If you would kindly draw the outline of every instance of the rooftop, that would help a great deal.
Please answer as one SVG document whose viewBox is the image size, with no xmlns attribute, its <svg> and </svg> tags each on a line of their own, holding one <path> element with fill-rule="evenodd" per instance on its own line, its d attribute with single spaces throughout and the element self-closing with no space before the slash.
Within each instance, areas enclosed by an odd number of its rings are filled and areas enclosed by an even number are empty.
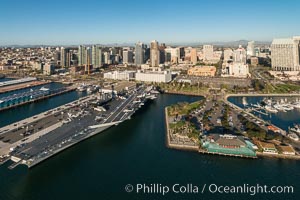
<svg viewBox="0 0 300 200">
<path fill-rule="evenodd" d="M 272 45 L 275 44 L 294 44 L 294 42 L 292 38 L 282 38 L 278 39 L 274 39 L 272 43 Z"/>
<path fill-rule="evenodd" d="M 274 144 L 272 143 L 268 143 L 260 141 L 259 142 L 260 146 L 263 148 L 269 148 L 276 149 Z"/>
<path fill-rule="evenodd" d="M 293 153 L 296 151 L 292 148 L 294 147 L 288 146 L 280 146 L 280 148 L 282 151 L 283 152 L 288 152 Z"/>
</svg>

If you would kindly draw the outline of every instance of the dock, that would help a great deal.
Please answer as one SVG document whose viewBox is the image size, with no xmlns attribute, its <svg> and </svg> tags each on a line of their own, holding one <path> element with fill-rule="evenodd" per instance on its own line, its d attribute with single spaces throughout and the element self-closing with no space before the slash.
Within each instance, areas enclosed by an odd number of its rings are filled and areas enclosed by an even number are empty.
<svg viewBox="0 0 300 200">
<path fill-rule="evenodd" d="M 231 107 L 241 112 L 242 114 L 243 112 L 247 115 L 246 118 L 250 121 L 251 121 L 264 129 L 266 129 L 264 125 L 266 124 L 270 124 L 270 123 L 256 116 L 245 109 L 242 108 L 228 101 L 228 98 L 232 96 L 238 96 L 236 97 L 242 96 L 240 97 L 247 96 L 300 96 L 300 94 L 288 94 L 284 95 L 274 94 L 270 95 L 256 94 L 227 94 L 229 95 L 225 95 L 223 100 L 224 102 L 225 103 Z M 287 134 L 288 133 L 284 130 L 278 127 L 273 124 L 271 124 L 272 126 L 278 130 L 281 135 L 286 136 Z M 249 119 L 249 115 L 253 120 Z"/>
<path fill-rule="evenodd" d="M 31 81 L 29 82 L 21 83 L 13 85 L 1 86 L 0 89 L 0 94 L 3 93 L 14 91 L 22 89 L 30 88 L 31 87 L 44 85 L 49 83 L 51 82 L 37 81 Z"/>
<path fill-rule="evenodd" d="M 31 103 L 32 103 L 56 96 L 66 93 L 76 90 L 76 87 L 68 87 L 66 88 L 61 88 L 54 90 L 52 90 L 48 93 L 43 92 L 45 93 L 40 92 L 39 96 L 35 98 L 30 98 L 30 92 L 26 92 L 29 94 L 25 94 L 24 92 L 24 95 L 19 97 L 20 100 L 16 99 L 17 97 L 18 99 L 18 95 L 13 95 L 12 97 L 6 97 L 2 99 L 0 99 L 0 107 L 0 111 L 6 110 L 24 105 Z M 3 100 L 5 99 L 6 100 L 8 99 L 6 98 L 10 98 L 16 102 L 12 102 L 11 100 L 8 100 L 10 102 L 9 105 L 5 106 L 5 107 L 1 105 L 5 103 Z M 21 93 L 20 95 L 22 95 Z"/>
</svg>

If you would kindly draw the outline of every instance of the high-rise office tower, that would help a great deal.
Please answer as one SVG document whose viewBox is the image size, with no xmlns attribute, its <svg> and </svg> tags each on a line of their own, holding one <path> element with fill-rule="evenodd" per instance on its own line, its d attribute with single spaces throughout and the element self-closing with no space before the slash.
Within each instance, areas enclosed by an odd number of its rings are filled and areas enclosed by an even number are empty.
<svg viewBox="0 0 300 200">
<path fill-rule="evenodd" d="M 235 62 L 242 63 L 246 64 L 247 56 L 246 50 L 240 45 L 239 44 L 239 48 L 235 50 L 234 49 L 233 56 L 233 61 Z"/>
<path fill-rule="evenodd" d="M 133 62 L 133 52 L 131 51 L 132 50 L 127 49 L 123 50 L 123 64 L 132 64 Z"/>
<path fill-rule="evenodd" d="M 251 56 L 255 56 L 255 50 L 254 46 L 255 42 L 254 41 L 250 41 L 249 43 L 248 41 L 247 51 L 247 55 L 250 59 Z"/>
<path fill-rule="evenodd" d="M 203 50 L 204 58 L 205 60 L 209 60 L 213 59 L 213 45 L 203 45 Z"/>
<path fill-rule="evenodd" d="M 111 52 L 104 52 L 104 63 L 107 64 L 111 64 L 110 53 Z"/>
<path fill-rule="evenodd" d="M 139 66 L 145 63 L 145 47 L 143 43 L 139 42 L 137 44 L 136 42 L 135 49 L 135 65 Z"/>
<path fill-rule="evenodd" d="M 190 53 L 191 59 L 191 61 L 194 65 L 197 64 L 197 49 L 195 48 L 193 48 Z"/>
<path fill-rule="evenodd" d="M 165 54 L 165 49 L 167 48 L 165 44 L 166 43 L 161 43 L 161 45 L 159 45 L 160 57 L 160 63 L 165 63 L 166 59 Z"/>
<path fill-rule="evenodd" d="M 160 56 L 159 45 L 157 41 L 155 40 L 153 40 L 150 45 L 150 66 L 153 67 L 158 67 L 160 62 Z"/>
<path fill-rule="evenodd" d="M 65 67 L 65 61 L 66 55 L 65 48 L 63 47 L 61 47 L 60 54 L 60 63 L 61 67 Z"/>
<path fill-rule="evenodd" d="M 70 67 L 71 63 L 71 60 L 70 49 L 62 47 L 61 46 L 60 57 L 60 63 L 61 67 Z"/>
<path fill-rule="evenodd" d="M 278 39 L 274 39 L 271 46 L 271 55 L 272 67 L 274 70 L 283 71 L 300 71 L 300 36 L 297 36 L 292 38 Z"/>
<path fill-rule="evenodd" d="M 92 64 L 94 68 L 99 67 L 103 66 L 102 65 L 102 52 L 101 47 L 97 45 L 93 45 L 92 48 Z"/>
<path fill-rule="evenodd" d="M 80 45 L 78 49 L 78 65 L 81 66 L 85 65 L 87 64 L 87 60 L 88 58 L 87 59 L 88 54 L 87 49 L 85 46 L 81 45 Z"/>
</svg>

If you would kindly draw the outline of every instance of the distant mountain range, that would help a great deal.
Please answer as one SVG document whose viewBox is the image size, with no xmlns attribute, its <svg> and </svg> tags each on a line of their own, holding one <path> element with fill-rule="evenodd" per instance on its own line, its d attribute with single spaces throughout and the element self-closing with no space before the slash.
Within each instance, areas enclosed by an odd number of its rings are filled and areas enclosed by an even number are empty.
<svg viewBox="0 0 300 200">
<path fill-rule="evenodd" d="M 247 40 L 237 40 L 239 41 L 220 42 L 222 41 L 212 42 L 186 42 L 170 43 L 166 43 L 166 45 L 175 46 L 190 46 L 195 47 L 200 46 L 206 44 L 210 44 L 216 46 L 232 47 L 236 47 L 240 45 L 244 46 L 248 46 L 247 45 L 249 41 Z M 43 44 L 39 45 L 0 45 L 0 47 L 5 47 L 24 48 L 28 48 L 47 47 L 57 47 L 61 46 L 68 47 L 76 47 L 80 44 L 76 45 L 48 45 Z M 132 43 L 110 43 L 106 44 L 99 44 L 97 45 L 103 46 L 114 47 L 133 46 L 136 44 Z M 255 41 L 255 45 L 270 45 L 271 43 L 271 41 Z M 88 46 L 90 46 L 95 44 L 82 44 Z"/>
</svg>

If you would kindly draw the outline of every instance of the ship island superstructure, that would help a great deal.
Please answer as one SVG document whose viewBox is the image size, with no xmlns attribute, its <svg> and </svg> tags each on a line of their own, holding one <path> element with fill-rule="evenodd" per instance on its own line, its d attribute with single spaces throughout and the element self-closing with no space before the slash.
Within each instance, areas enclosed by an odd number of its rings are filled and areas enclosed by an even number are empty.
<svg viewBox="0 0 300 200">
<path fill-rule="evenodd" d="M 141 85 L 117 95 L 113 93 L 100 93 L 94 94 L 84 97 L 72 102 L 45 112 L 4 127 L 0 129 L 0 160 L 2 163 L 10 159 L 15 162 L 8 167 L 11 169 L 20 164 L 25 164 L 30 168 L 52 156 L 77 143 L 101 132 L 115 125 L 117 125 L 127 120 L 141 107 L 149 100 L 154 100 L 157 96 L 149 91 L 153 88 Z"/>
</svg>

